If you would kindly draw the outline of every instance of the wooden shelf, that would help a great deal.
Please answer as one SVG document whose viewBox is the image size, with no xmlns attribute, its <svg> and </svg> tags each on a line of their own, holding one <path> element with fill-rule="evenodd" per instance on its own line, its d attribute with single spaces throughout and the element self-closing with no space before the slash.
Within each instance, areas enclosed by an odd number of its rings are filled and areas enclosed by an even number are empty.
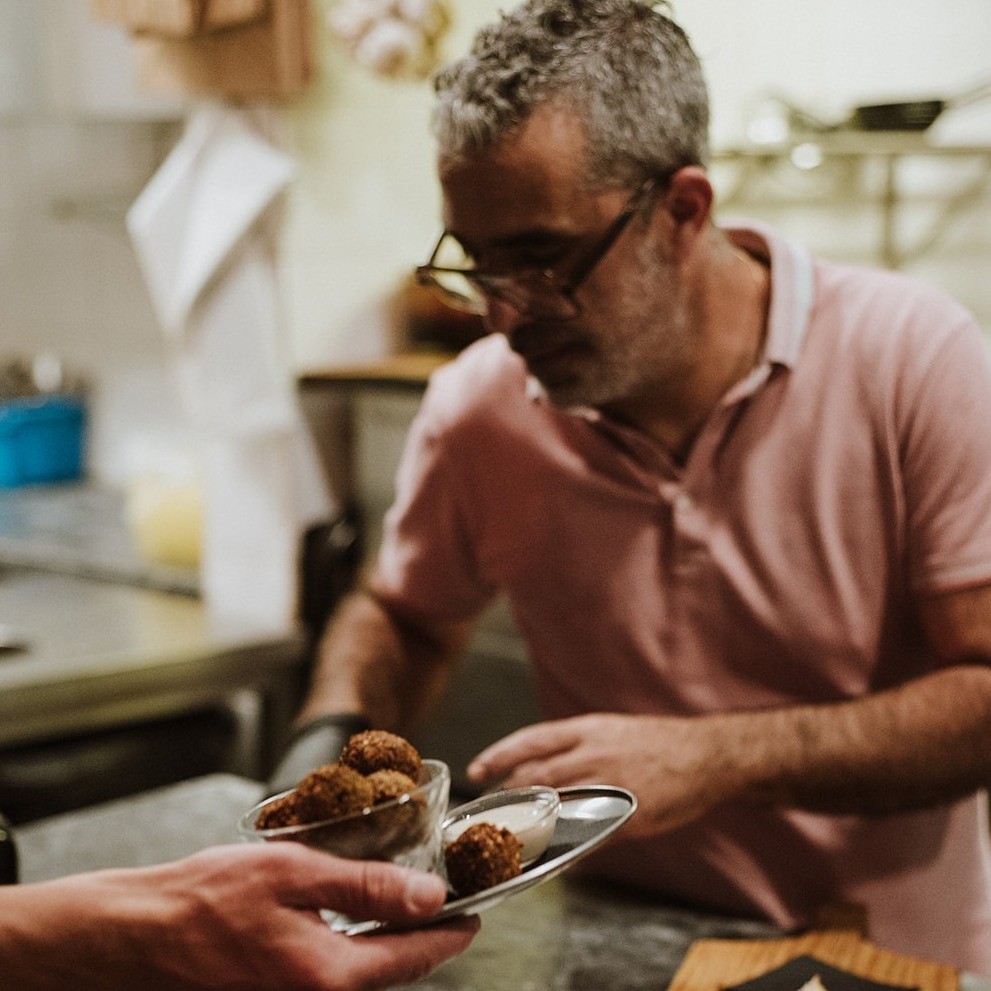
<svg viewBox="0 0 991 991">
<path fill-rule="evenodd" d="M 411 352 L 390 356 L 374 362 L 346 365 L 333 365 L 305 370 L 298 377 L 301 386 L 338 385 L 373 385 L 404 386 L 412 388 L 422 388 L 432 372 L 453 358 L 452 353 Z"/>
</svg>

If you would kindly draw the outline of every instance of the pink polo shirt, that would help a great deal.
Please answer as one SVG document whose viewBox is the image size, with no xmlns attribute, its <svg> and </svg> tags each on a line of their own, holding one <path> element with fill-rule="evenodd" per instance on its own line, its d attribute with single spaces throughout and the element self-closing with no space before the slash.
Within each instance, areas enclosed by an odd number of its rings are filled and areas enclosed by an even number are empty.
<svg viewBox="0 0 991 991">
<path fill-rule="evenodd" d="M 524 367 L 500 336 L 485 337 L 433 376 L 402 461 L 378 564 L 377 585 L 385 594 L 427 615 L 451 618 L 475 614 L 498 591 L 505 592 L 530 651 L 542 706 L 550 719 L 592 711 L 692 714 L 854 698 L 938 668 L 912 612 L 912 593 L 991 582 L 991 367 L 977 326 L 961 307 L 934 290 L 896 274 L 868 271 L 812 259 L 768 230 L 734 229 L 736 241 L 771 260 L 772 299 L 764 361 L 714 409 L 682 467 L 649 438 L 589 410 L 558 411 L 529 389 Z M 616 841 L 592 861 L 594 869 L 672 898 L 728 912 L 764 916 L 789 928 L 810 923 L 820 905 L 841 901 L 866 905 L 871 938 L 892 949 L 991 974 L 991 847 L 984 795 L 927 811 L 876 818 L 817 815 L 789 809 L 725 805 L 697 822 L 648 841 Z"/>
</svg>

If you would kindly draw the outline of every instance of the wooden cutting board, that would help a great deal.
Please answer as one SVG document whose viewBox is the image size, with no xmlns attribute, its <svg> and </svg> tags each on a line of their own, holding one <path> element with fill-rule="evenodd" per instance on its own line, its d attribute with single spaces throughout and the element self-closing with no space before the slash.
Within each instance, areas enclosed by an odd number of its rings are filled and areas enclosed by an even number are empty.
<svg viewBox="0 0 991 991">
<path fill-rule="evenodd" d="M 958 972 L 951 967 L 897 954 L 878 948 L 854 932 L 838 930 L 810 932 L 801 936 L 777 940 L 737 940 L 703 939 L 692 944 L 667 991 L 717 991 L 761 975 L 798 956 L 809 954 L 826 963 L 859 976 L 880 982 L 928 991 L 958 991 Z"/>
</svg>

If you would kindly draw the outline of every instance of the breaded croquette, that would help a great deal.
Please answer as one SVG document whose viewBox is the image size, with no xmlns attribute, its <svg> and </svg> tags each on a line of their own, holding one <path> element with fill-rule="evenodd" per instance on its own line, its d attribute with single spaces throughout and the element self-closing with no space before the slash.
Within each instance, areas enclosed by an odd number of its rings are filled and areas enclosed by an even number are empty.
<svg viewBox="0 0 991 991">
<path fill-rule="evenodd" d="M 510 830 L 485 822 L 479 822 L 469 827 L 457 838 L 445 846 L 444 853 L 445 865 L 449 884 L 460 897 L 471 895 L 520 875 L 522 844 Z"/>
<path fill-rule="evenodd" d="M 301 781 L 294 792 L 297 814 L 301 823 L 310 823 L 333 819 L 357 813 L 373 803 L 373 789 L 365 777 L 351 768 L 338 764 L 328 764 L 314 770 Z"/>
<path fill-rule="evenodd" d="M 255 829 L 273 829 L 299 825 L 300 821 L 298 814 L 294 791 L 274 799 L 262 808 L 255 823 Z"/>
<path fill-rule="evenodd" d="M 372 800 L 373 804 L 379 804 L 383 802 L 396 799 L 415 790 L 417 784 L 411 777 L 399 771 L 391 770 L 379 770 L 367 775 L 366 781 L 372 786 L 373 795 Z"/>
<path fill-rule="evenodd" d="M 342 751 L 339 759 L 340 763 L 366 775 L 382 770 L 392 770 L 401 772 L 416 781 L 419 775 L 422 763 L 420 755 L 414 746 L 402 737 L 384 730 L 368 730 L 352 736 Z"/>
</svg>

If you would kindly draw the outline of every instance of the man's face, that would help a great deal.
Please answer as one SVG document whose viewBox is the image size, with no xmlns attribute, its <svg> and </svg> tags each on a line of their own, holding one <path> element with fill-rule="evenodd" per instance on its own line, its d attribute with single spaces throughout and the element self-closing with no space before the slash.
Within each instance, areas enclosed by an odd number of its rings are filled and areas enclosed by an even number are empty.
<svg viewBox="0 0 991 991">
<path fill-rule="evenodd" d="M 645 198 L 635 216 L 574 293 L 581 312 L 570 320 L 536 319 L 508 304 L 491 299 L 485 325 L 492 331 L 502 332 L 557 406 L 586 405 L 622 410 L 624 406 L 643 404 L 669 381 L 683 374 L 694 351 L 677 269 L 666 257 L 663 190 Z M 578 120 L 561 112 L 537 113 L 511 141 L 464 161 L 441 163 L 446 226 L 472 254 L 479 269 L 512 272 L 529 268 L 546 268 L 567 273 L 570 261 L 596 246 L 630 200 L 635 188 L 592 192 L 582 180 L 583 131 Z"/>
</svg>

